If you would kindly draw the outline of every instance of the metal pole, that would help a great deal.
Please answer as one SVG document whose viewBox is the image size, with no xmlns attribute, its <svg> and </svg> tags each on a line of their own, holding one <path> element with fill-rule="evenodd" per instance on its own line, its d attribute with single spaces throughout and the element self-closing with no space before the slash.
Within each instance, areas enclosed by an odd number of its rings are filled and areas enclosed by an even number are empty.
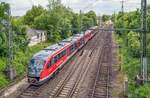
<svg viewBox="0 0 150 98">
<path fill-rule="evenodd" d="M 140 51 L 141 55 L 141 61 L 140 59 L 141 63 L 141 69 L 140 78 L 144 77 L 143 76 L 143 31 L 142 33 L 143 29 L 143 0 L 141 0 L 141 27 L 140 38 L 141 52 Z M 142 78 L 141 80 L 143 80 Z"/>
<path fill-rule="evenodd" d="M 122 11 L 122 28 L 124 28 L 124 0 L 121 1 L 121 3 L 122 5 L 121 5 L 121 11 Z M 125 33 L 122 31 L 122 33 Z M 124 35 L 124 34 L 123 34 Z"/>
<path fill-rule="evenodd" d="M 7 72 L 8 76 L 10 80 L 12 80 L 16 77 L 16 73 L 15 68 L 14 70 L 12 63 L 13 65 L 13 35 L 11 23 L 11 13 L 10 6 L 7 12 L 8 16 L 9 16 L 8 23 L 8 28 L 7 26 L 8 32 L 8 49 L 9 47 L 8 52 L 7 67 L 8 65 Z"/>
<path fill-rule="evenodd" d="M 143 17 L 142 21 L 143 19 L 142 24 L 142 38 L 143 42 L 142 40 L 143 44 L 143 48 L 142 51 L 143 49 L 142 58 L 143 64 L 142 62 L 143 66 L 142 64 L 143 68 L 142 76 L 143 78 L 143 82 L 147 82 L 148 78 L 147 73 L 147 0 L 142 0 L 141 3 L 142 1 L 141 5 L 142 3 L 142 19 Z"/>
<path fill-rule="evenodd" d="M 114 10 L 114 26 L 116 29 L 115 23 L 116 25 L 116 12 Z"/>
<path fill-rule="evenodd" d="M 121 8 L 122 12 L 122 16 L 124 16 L 124 0 L 121 1 L 122 5 Z M 124 17 L 122 17 L 122 21 L 124 22 Z M 123 27 L 124 27 L 124 26 L 123 25 Z"/>
<path fill-rule="evenodd" d="M 82 11 L 80 9 L 80 34 L 82 30 Z"/>
</svg>

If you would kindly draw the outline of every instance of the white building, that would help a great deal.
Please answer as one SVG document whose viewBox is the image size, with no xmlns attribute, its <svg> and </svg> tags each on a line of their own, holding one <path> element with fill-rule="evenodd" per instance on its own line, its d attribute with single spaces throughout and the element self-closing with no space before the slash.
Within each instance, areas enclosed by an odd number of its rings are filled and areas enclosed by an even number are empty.
<svg viewBox="0 0 150 98">
<path fill-rule="evenodd" d="M 27 31 L 27 35 L 30 41 L 28 46 L 32 46 L 37 44 L 41 42 L 43 42 L 47 40 L 47 35 L 46 31 L 42 30 L 28 29 Z"/>
</svg>

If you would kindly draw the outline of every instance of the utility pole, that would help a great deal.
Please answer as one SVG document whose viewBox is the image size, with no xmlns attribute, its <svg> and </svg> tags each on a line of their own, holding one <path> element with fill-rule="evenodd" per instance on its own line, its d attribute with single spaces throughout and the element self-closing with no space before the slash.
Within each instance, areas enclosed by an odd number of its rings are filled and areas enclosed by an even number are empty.
<svg viewBox="0 0 150 98">
<path fill-rule="evenodd" d="M 124 22 L 124 16 L 123 18 L 124 14 L 124 2 L 126 1 L 122 0 L 121 2 L 121 6 L 122 18 L 122 22 Z"/>
<path fill-rule="evenodd" d="M 80 9 L 80 34 L 82 30 L 82 11 Z"/>
<path fill-rule="evenodd" d="M 122 0 L 121 2 L 121 6 L 122 18 L 122 28 L 124 28 L 124 2 L 126 1 Z M 123 30 L 122 33 L 124 33 Z"/>
<path fill-rule="evenodd" d="M 13 62 L 13 33 L 11 23 L 11 14 L 10 5 L 9 8 L 6 13 L 7 13 L 8 17 L 7 27 L 6 27 L 8 31 L 7 30 L 8 34 L 8 49 L 9 47 L 8 51 L 8 55 L 6 56 L 8 56 L 7 63 L 7 74 L 10 80 L 13 80 L 16 76 L 16 72 L 13 65 L 12 66 Z"/>
<path fill-rule="evenodd" d="M 148 79 L 147 66 L 147 0 L 141 0 L 141 4 L 142 18 L 142 33 L 141 31 L 142 35 L 141 33 L 142 37 L 142 76 L 143 84 L 145 81 L 146 83 Z"/>
<path fill-rule="evenodd" d="M 116 22 L 116 12 L 114 10 L 114 27 L 117 27 L 115 26 Z"/>
</svg>

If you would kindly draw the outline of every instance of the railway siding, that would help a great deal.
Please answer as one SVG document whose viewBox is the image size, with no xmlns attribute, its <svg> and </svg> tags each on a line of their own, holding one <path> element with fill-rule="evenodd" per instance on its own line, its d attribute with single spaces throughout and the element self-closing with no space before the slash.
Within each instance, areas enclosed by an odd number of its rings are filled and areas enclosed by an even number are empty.
<svg viewBox="0 0 150 98">
<path fill-rule="evenodd" d="M 104 46 L 102 50 L 102 56 L 104 57 L 100 58 L 99 57 L 98 66 L 97 72 L 95 76 L 96 76 L 93 84 L 93 88 L 92 88 L 90 93 L 89 91 L 88 98 L 109 98 L 111 97 L 110 86 L 111 81 L 110 83 L 110 81 L 112 69 L 111 68 L 111 61 L 112 57 L 111 48 L 112 47 L 111 44 L 112 46 L 111 41 L 111 34 L 110 32 L 107 36 Z"/>
</svg>

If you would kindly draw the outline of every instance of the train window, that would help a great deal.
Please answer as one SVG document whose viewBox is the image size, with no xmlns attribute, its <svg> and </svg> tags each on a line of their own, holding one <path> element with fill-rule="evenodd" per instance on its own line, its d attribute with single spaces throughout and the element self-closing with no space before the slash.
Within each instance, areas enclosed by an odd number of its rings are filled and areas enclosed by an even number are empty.
<svg viewBox="0 0 150 98">
<path fill-rule="evenodd" d="M 73 45 L 70 46 L 70 51 L 73 52 Z"/>
<path fill-rule="evenodd" d="M 52 58 L 51 60 L 51 64 L 52 66 L 55 62 L 54 63 L 54 58 Z"/>
<path fill-rule="evenodd" d="M 81 42 L 83 45 L 84 43 L 84 39 L 82 37 Z"/>
<path fill-rule="evenodd" d="M 45 63 L 45 61 L 40 59 L 32 59 L 31 62 L 31 66 L 36 66 L 37 68 L 41 68 L 42 69 Z"/>
<path fill-rule="evenodd" d="M 62 51 L 60 54 L 62 58 L 66 53 L 66 50 Z"/>
<path fill-rule="evenodd" d="M 79 48 L 78 47 L 76 42 L 75 45 L 75 49 Z"/>
<path fill-rule="evenodd" d="M 65 50 L 62 52 L 63 56 L 66 55 L 66 50 Z"/>
<path fill-rule="evenodd" d="M 59 53 L 61 54 L 61 57 L 63 57 L 63 52 Z"/>
<path fill-rule="evenodd" d="M 81 38 L 79 42 L 78 43 L 80 47 L 81 44 Z"/>
<path fill-rule="evenodd" d="M 60 59 L 62 56 L 60 52 L 58 55 L 58 59 Z"/>
<path fill-rule="evenodd" d="M 74 45 L 72 45 L 71 50 L 72 53 L 74 50 Z"/>
<path fill-rule="evenodd" d="M 58 57 L 56 55 L 54 58 L 54 62 L 55 64 L 58 60 Z"/>
<path fill-rule="evenodd" d="M 76 43 L 74 43 L 73 48 L 73 52 L 76 48 Z"/>
<path fill-rule="evenodd" d="M 73 52 L 75 49 L 75 45 L 73 45 L 70 47 L 70 51 Z"/>
<path fill-rule="evenodd" d="M 51 62 L 52 61 L 48 62 L 48 67 L 46 68 L 48 68 L 52 65 Z"/>
<path fill-rule="evenodd" d="M 80 45 L 82 45 L 82 39 L 80 39 Z"/>
</svg>

